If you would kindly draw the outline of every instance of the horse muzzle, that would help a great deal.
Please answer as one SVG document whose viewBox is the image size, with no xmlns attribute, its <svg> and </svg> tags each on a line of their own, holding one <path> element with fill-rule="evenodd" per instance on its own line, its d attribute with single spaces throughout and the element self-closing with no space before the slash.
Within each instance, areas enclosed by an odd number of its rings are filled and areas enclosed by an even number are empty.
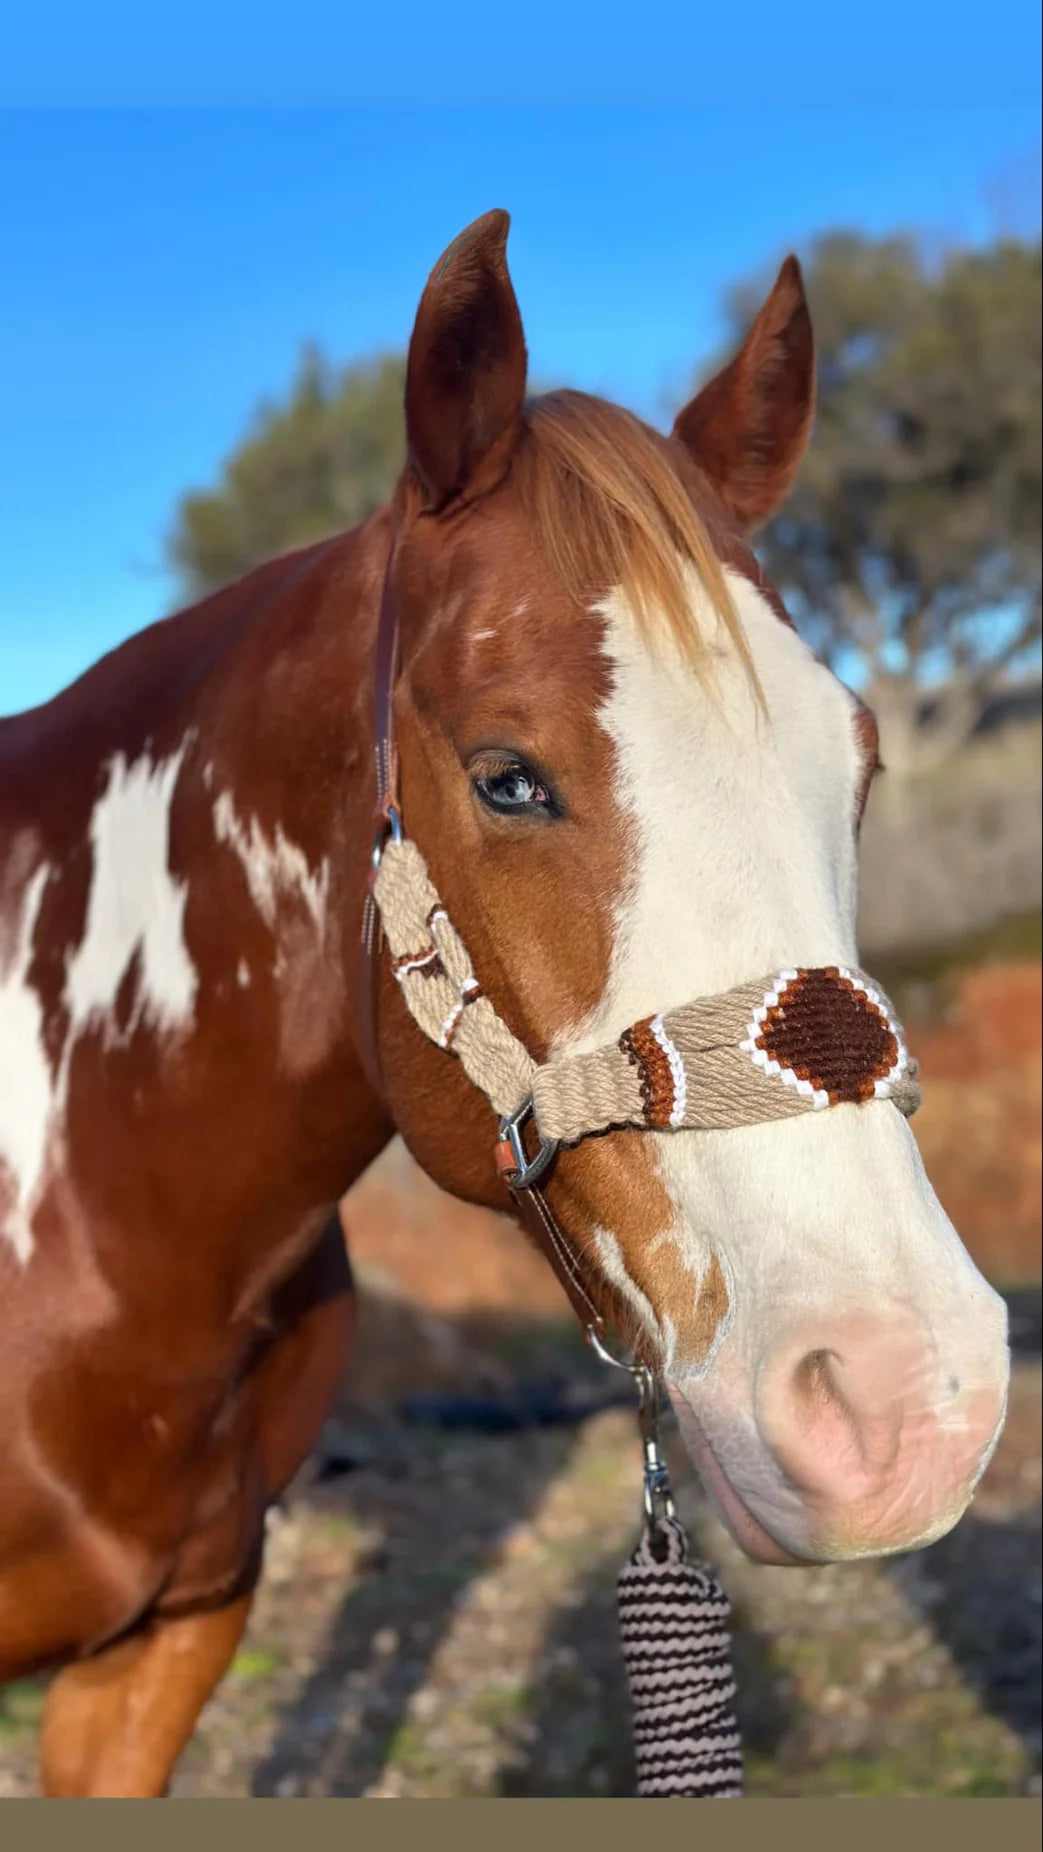
<svg viewBox="0 0 1043 1852">
<path fill-rule="evenodd" d="M 937 1341 L 916 1314 L 903 1306 L 806 1321 L 789 1332 L 756 1367 L 752 1382 L 736 1381 L 723 1348 L 708 1379 L 671 1382 L 670 1395 L 688 1449 L 724 1522 L 747 1555 L 768 1562 L 818 1562 L 884 1555 L 925 1546 L 946 1533 L 962 1516 L 994 1450 L 1004 1420 L 1009 1372 L 1003 1301 L 989 1291 L 989 1309 L 975 1354 L 958 1373 L 940 1367 Z"/>
</svg>

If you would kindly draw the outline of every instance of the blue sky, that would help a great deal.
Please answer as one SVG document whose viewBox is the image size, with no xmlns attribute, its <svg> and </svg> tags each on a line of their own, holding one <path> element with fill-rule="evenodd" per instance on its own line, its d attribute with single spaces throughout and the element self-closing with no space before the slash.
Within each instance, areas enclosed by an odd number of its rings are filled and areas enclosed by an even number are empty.
<svg viewBox="0 0 1043 1852">
<path fill-rule="evenodd" d="M 536 377 L 598 389 L 655 417 L 720 338 L 722 290 L 835 225 L 921 231 L 940 243 L 1034 228 L 1038 215 L 1038 25 L 1034 6 L 995 0 L 981 42 L 953 7 L 790 8 L 774 47 L 757 4 L 743 9 L 743 48 L 721 16 L 649 8 L 658 30 L 636 37 L 631 13 L 520 6 L 502 44 L 491 14 L 441 13 L 443 35 L 415 38 L 403 10 L 396 56 L 367 29 L 347 44 L 343 9 L 181 6 L 146 9 L 38 3 L 9 34 L 0 81 L 0 207 L 4 229 L 0 312 L 0 713 L 46 698 L 113 643 L 169 608 L 177 590 L 163 568 L 163 536 L 181 490 L 211 481 L 261 395 L 284 389 L 305 336 L 342 358 L 404 345 L 425 274 L 459 227 L 493 204 L 512 211 L 511 261 Z"/>
</svg>

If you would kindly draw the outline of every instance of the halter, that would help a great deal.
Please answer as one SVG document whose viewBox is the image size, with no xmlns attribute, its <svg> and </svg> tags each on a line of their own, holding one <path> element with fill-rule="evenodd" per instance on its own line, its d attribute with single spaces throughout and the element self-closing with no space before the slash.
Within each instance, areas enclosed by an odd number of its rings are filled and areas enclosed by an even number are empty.
<svg viewBox="0 0 1043 1852">
<path fill-rule="evenodd" d="M 775 1120 L 838 1106 L 890 1101 L 909 1117 L 920 1103 L 916 1072 L 891 1002 L 862 970 L 841 966 L 787 968 L 639 1021 L 594 1053 L 535 1061 L 485 993 L 416 844 L 404 835 L 393 702 L 399 652 L 397 610 L 392 587 L 394 548 L 385 571 L 378 624 L 375 677 L 376 800 L 372 857 L 364 914 L 360 991 L 360 1050 L 372 1085 L 382 1093 L 377 1032 L 377 951 L 385 937 L 405 1007 L 427 1038 L 456 1057 L 499 1117 L 495 1165 L 520 1206 L 523 1195 L 536 1211 L 541 1246 L 588 1332 L 603 1333 L 605 1325 L 584 1283 L 578 1262 L 538 1186 L 560 1150 L 591 1135 L 629 1127 L 657 1130 L 716 1130 Z"/>
</svg>

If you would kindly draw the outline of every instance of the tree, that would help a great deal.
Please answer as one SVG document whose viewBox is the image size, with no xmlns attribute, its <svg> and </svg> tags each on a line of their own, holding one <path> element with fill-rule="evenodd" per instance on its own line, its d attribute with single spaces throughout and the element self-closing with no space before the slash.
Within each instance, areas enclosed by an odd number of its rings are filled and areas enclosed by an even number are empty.
<svg viewBox="0 0 1043 1852">
<path fill-rule="evenodd" d="M 815 434 L 794 495 L 758 539 L 759 550 L 812 644 L 850 679 L 864 681 L 886 727 L 888 762 L 944 750 L 967 734 L 1004 667 L 1023 658 L 1040 636 L 1041 246 L 1007 238 L 982 251 L 955 251 L 935 264 L 913 240 L 832 233 L 815 243 L 805 272 L 817 336 L 819 392 Z M 189 595 L 199 595 L 270 555 L 351 526 L 389 495 L 402 463 L 404 360 L 391 356 L 337 370 L 314 348 L 305 350 L 288 397 L 260 407 L 253 428 L 226 461 L 218 487 L 183 496 L 167 549 Z M 730 293 L 731 351 L 765 291 L 760 281 Z M 925 687 L 944 682 L 929 729 L 916 723 Z"/>
<path fill-rule="evenodd" d="M 189 597 L 198 597 L 266 558 L 356 524 L 378 507 L 392 490 L 404 460 L 403 402 L 405 361 L 389 356 L 335 370 L 316 347 L 304 349 L 294 382 L 285 402 L 261 404 L 250 432 L 226 460 L 219 485 L 212 490 L 187 492 L 180 500 L 166 551 Z"/>
<path fill-rule="evenodd" d="M 791 500 L 757 539 L 758 550 L 810 642 L 851 679 L 852 656 L 888 731 L 888 759 L 944 753 L 971 730 L 1003 670 L 1024 657 L 1040 637 L 1041 245 L 1007 240 L 981 251 L 955 251 L 935 266 L 912 240 L 831 234 L 815 244 L 805 273 L 818 351 L 818 408 L 813 441 Z M 764 292 L 760 284 L 736 288 L 728 300 L 733 347 Z M 925 687 L 935 684 L 931 726 L 921 725 Z"/>
</svg>

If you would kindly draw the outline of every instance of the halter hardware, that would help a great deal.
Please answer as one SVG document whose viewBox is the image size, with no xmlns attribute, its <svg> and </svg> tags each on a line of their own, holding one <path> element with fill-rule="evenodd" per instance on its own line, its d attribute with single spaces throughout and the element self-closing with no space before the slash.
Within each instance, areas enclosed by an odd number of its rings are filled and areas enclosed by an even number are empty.
<svg viewBox="0 0 1043 1852">
<path fill-rule="evenodd" d="M 561 1141 L 540 1136 L 536 1121 L 533 1097 L 529 1094 L 515 1112 L 500 1117 L 499 1138 L 494 1153 L 497 1170 L 503 1180 L 513 1192 L 531 1189 L 545 1173 L 557 1152 Z M 531 1119 L 536 1127 L 540 1146 L 533 1157 L 527 1156 L 523 1135 L 525 1126 Z"/>
<path fill-rule="evenodd" d="M 382 812 L 374 834 L 371 856 L 371 868 L 374 873 L 378 870 L 386 847 L 388 843 L 401 843 L 404 835 L 401 813 L 394 803 L 389 802 Z"/>
<path fill-rule="evenodd" d="M 643 1451 L 643 1507 L 649 1536 L 654 1541 L 661 1532 L 664 1521 L 675 1517 L 675 1509 L 667 1466 L 659 1445 L 659 1417 L 662 1405 L 660 1384 L 657 1376 L 644 1363 L 623 1361 L 613 1356 L 592 1326 L 588 1325 L 585 1330 L 586 1339 L 601 1361 L 632 1376 L 638 1391 L 638 1419 Z"/>
</svg>

